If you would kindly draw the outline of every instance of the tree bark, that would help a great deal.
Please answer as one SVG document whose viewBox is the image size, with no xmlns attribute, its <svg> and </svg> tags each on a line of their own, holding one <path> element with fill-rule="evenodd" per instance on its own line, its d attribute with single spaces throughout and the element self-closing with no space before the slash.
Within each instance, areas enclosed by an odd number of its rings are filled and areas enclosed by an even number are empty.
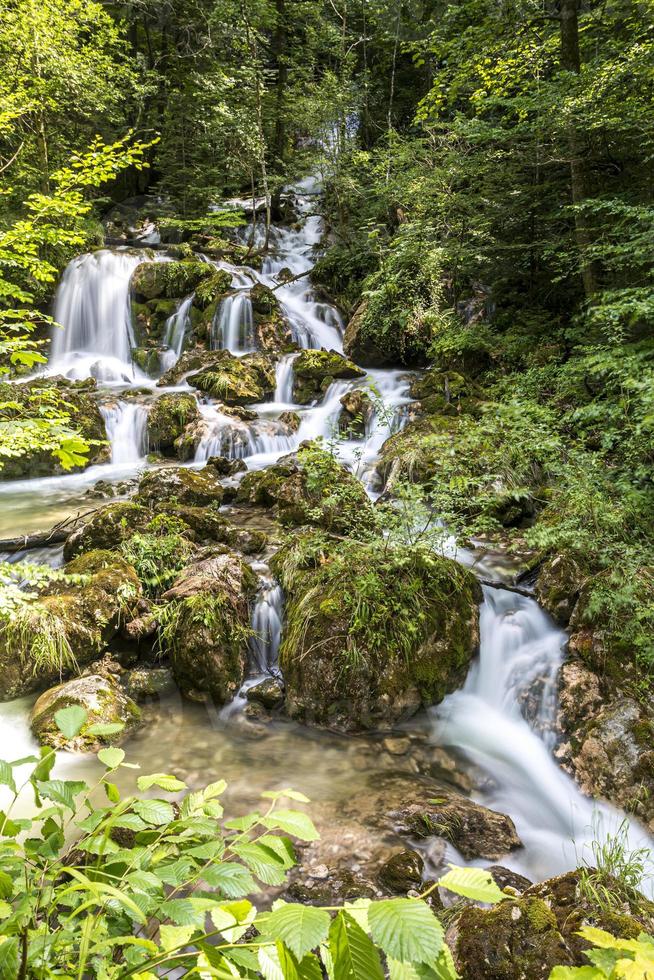
<svg viewBox="0 0 654 980">
<path fill-rule="evenodd" d="M 580 0 L 560 0 L 560 62 L 563 69 L 578 75 L 581 69 L 578 22 Z M 568 139 L 570 162 L 571 194 L 573 205 L 578 206 L 590 197 L 590 183 L 585 143 L 573 121 L 569 127 Z M 586 216 L 576 209 L 575 216 L 575 237 L 580 256 L 581 273 L 586 299 L 591 300 L 597 291 L 597 272 L 596 265 L 588 255 L 593 240 Z"/>
</svg>

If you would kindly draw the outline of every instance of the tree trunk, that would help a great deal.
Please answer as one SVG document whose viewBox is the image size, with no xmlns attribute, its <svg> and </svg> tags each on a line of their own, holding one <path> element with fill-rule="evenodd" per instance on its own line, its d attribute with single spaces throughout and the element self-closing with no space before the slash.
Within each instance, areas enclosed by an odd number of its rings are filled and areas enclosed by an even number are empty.
<svg viewBox="0 0 654 980">
<path fill-rule="evenodd" d="M 560 61 L 562 69 L 579 75 L 581 68 L 578 26 L 578 15 L 580 0 L 560 0 Z M 574 123 L 570 125 L 568 140 L 570 159 L 571 193 L 573 205 L 578 206 L 588 199 L 590 183 L 585 144 Z M 589 257 L 589 249 L 592 244 L 592 236 L 586 216 L 580 211 L 575 212 L 575 236 L 580 255 L 581 272 L 586 299 L 591 300 L 597 291 L 597 273 L 596 264 Z"/>
</svg>

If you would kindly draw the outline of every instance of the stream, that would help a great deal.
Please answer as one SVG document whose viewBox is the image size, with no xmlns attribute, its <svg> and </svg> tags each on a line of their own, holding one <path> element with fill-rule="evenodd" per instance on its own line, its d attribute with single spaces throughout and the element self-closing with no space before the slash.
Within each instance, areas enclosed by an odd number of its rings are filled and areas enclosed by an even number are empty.
<svg viewBox="0 0 654 980">
<path fill-rule="evenodd" d="M 173 771 L 194 786 L 225 777 L 229 809 L 237 812 L 256 805 L 261 791 L 290 786 L 307 794 L 313 802 L 311 812 L 320 830 L 321 812 L 364 796 L 366 788 L 391 772 L 409 783 L 425 771 L 444 789 L 460 791 L 512 817 L 525 847 L 500 862 L 536 881 L 579 865 L 594 838 L 616 830 L 625 816 L 606 804 L 586 799 L 553 759 L 557 675 L 567 639 L 532 598 L 486 586 L 481 611 L 481 648 L 462 689 L 405 725 L 399 734 L 407 747 L 401 754 L 388 746 L 387 733 L 354 738 L 310 729 L 279 719 L 267 725 L 243 725 L 240 709 L 243 694 L 223 710 L 169 696 L 126 746 L 127 758 L 147 771 Z M 161 388 L 133 364 L 130 350 L 135 346 L 130 313 L 130 278 L 139 261 L 152 260 L 152 252 L 127 247 L 78 256 L 66 269 L 55 298 L 54 317 L 65 329 L 55 329 L 46 373 L 77 379 L 95 377 L 111 450 L 111 461 L 72 475 L 0 483 L 0 537 L 48 528 L 64 517 L 102 504 L 86 494 L 100 480 L 112 483 L 132 478 L 148 466 L 146 425 L 148 405 L 165 390 L 194 391 L 182 381 L 176 388 Z M 293 358 L 291 353 L 278 362 L 273 400 L 253 406 L 258 418 L 249 423 L 221 413 L 209 398 L 196 392 L 205 430 L 190 466 L 201 466 L 214 454 L 243 459 L 249 469 L 264 468 L 309 439 L 337 440 L 338 457 L 357 474 L 372 497 L 378 493 L 373 468 L 385 439 L 404 424 L 410 376 L 402 370 L 370 370 L 365 380 L 333 382 L 320 402 L 307 408 L 292 402 Z M 314 297 L 307 277 L 280 286 L 275 276 L 284 268 L 296 275 L 310 270 L 324 229 L 315 213 L 319 183 L 309 178 L 292 188 L 300 220 L 296 226 L 272 228 L 272 249 L 261 270 L 215 262 L 230 273 L 235 294 L 224 301 L 215 319 L 210 345 L 242 355 L 255 347 L 249 290 L 257 281 L 274 288 L 298 346 L 342 351 L 342 321 L 336 309 Z M 251 678 L 275 672 L 284 618 L 283 593 L 263 563 L 253 565 L 261 585 L 252 609 Z M 369 421 L 365 441 L 347 440 L 337 434 L 341 397 L 350 387 L 372 384 L 385 410 Z M 3 754 L 10 758 L 25 756 L 35 746 L 27 723 L 32 697 L 0 705 Z M 190 295 L 167 323 L 161 372 L 172 366 L 183 351 L 189 323 Z M 94 757 L 59 754 L 58 774 L 89 779 L 100 768 Z M 278 420 L 281 412 L 298 411 L 302 421 L 293 435 Z M 61 548 L 27 554 L 27 559 L 61 563 Z M 634 822 L 629 831 L 630 847 L 649 843 L 644 831 Z M 433 848 L 432 863 L 462 859 L 449 843 L 444 854 Z M 122 769 L 117 780 L 131 790 L 136 776 Z M 460 551 L 455 557 L 473 565 L 479 557 Z"/>
</svg>

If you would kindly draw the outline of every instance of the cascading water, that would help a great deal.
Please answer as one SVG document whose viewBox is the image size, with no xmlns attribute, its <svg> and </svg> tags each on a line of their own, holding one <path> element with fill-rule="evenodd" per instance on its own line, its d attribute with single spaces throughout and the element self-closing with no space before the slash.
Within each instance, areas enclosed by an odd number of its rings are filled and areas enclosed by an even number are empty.
<svg viewBox="0 0 654 980">
<path fill-rule="evenodd" d="M 165 323 L 164 344 L 166 348 L 161 357 L 161 365 L 162 371 L 167 371 L 177 362 L 182 352 L 190 317 L 190 310 L 194 297 L 193 293 L 183 300 L 178 309 Z"/>
<path fill-rule="evenodd" d="M 226 349 L 235 354 L 245 353 L 254 349 L 255 343 L 253 313 L 252 305 L 249 295 L 244 291 L 226 297 L 221 303 L 213 324 L 211 341 L 213 349 Z"/>
<path fill-rule="evenodd" d="M 483 804 L 512 816 L 525 850 L 502 861 L 538 879 L 573 868 L 587 855 L 586 848 L 598 834 L 615 833 L 624 816 L 603 803 L 592 801 L 582 795 L 571 778 L 558 768 L 551 754 L 556 710 L 556 679 L 563 657 L 565 634 L 556 629 L 534 600 L 509 591 L 485 587 L 480 614 L 480 654 L 469 673 L 463 688 L 445 699 L 437 708 L 432 709 L 434 741 L 461 751 L 484 775 Z M 632 847 L 647 844 L 646 833 L 633 823 L 629 832 Z M 530 712 L 532 725 L 522 716 L 521 705 L 527 696 L 537 700 Z"/>
<path fill-rule="evenodd" d="M 293 363 L 298 355 L 294 353 L 282 356 L 277 363 L 275 371 L 276 379 L 276 385 L 274 397 L 274 402 L 284 404 L 293 404 L 292 397 L 294 376 L 293 371 Z"/>
<path fill-rule="evenodd" d="M 280 585 L 268 575 L 262 575 L 260 588 L 251 617 L 251 625 L 253 632 L 250 642 L 250 671 L 255 674 L 270 674 L 276 671 L 282 631 L 283 605 L 283 593 Z"/>
<path fill-rule="evenodd" d="M 101 406 L 101 411 L 104 419 L 107 436 L 111 446 L 111 462 L 115 465 L 132 464 L 137 463 L 144 458 L 147 446 L 146 428 L 147 424 L 147 411 L 144 406 L 133 401 L 128 402 L 120 400 L 113 404 Z"/>
<path fill-rule="evenodd" d="M 48 367 L 50 373 L 63 374 L 73 379 L 95 378 L 106 383 L 127 383 L 147 377 L 131 362 L 131 351 L 135 344 L 131 320 L 129 289 L 130 279 L 135 268 L 147 258 L 141 253 L 130 250 L 101 250 L 80 256 L 68 264 L 55 297 L 54 318 L 64 329 L 54 328 Z"/>
</svg>

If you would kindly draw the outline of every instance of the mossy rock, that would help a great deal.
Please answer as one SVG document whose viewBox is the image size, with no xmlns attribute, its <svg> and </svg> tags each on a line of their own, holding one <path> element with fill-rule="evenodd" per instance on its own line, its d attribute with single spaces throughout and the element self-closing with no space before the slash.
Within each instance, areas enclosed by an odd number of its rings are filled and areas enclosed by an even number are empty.
<svg viewBox="0 0 654 980">
<path fill-rule="evenodd" d="M 214 268 L 208 264 L 194 259 L 168 262 L 145 262 L 136 267 L 131 279 L 131 289 L 138 302 L 160 299 L 180 299 L 194 291 L 202 281 L 214 275 Z"/>
<path fill-rule="evenodd" d="M 64 557 L 67 561 L 82 553 L 96 549 L 105 549 L 110 550 L 119 548 L 120 544 L 137 531 L 142 529 L 153 516 L 146 508 L 130 501 L 112 503 L 99 509 L 86 524 L 71 533 L 64 544 Z"/>
<path fill-rule="evenodd" d="M 254 328 L 258 347 L 264 350 L 286 350 L 292 342 L 292 333 L 289 325 L 283 315 L 280 304 L 274 291 L 261 283 L 256 283 L 249 292 L 253 311 Z"/>
<path fill-rule="evenodd" d="M 286 686 L 287 713 L 308 723 L 348 730 L 375 729 L 388 726 L 416 712 L 421 705 L 435 704 L 461 684 L 479 644 L 479 586 L 470 572 L 451 560 L 410 548 L 396 549 L 377 539 L 367 542 L 329 538 L 319 532 L 303 532 L 273 556 L 271 565 L 286 595 L 286 625 L 280 651 L 280 663 Z"/>
<path fill-rule="evenodd" d="M 442 792 L 436 799 L 422 803 L 410 803 L 391 814 L 394 824 L 403 831 L 419 838 L 441 837 L 453 844 L 466 860 L 480 858 L 495 860 L 520 847 L 521 843 L 514 824 L 509 816 L 490 809 L 459 794 Z"/>
<path fill-rule="evenodd" d="M 193 507 L 202 507 L 221 504 L 224 496 L 224 488 L 218 480 L 213 468 L 207 467 L 199 471 L 177 467 L 162 467 L 162 468 L 145 472 L 141 478 L 136 499 L 139 504 L 155 509 L 160 502 L 165 502 Z"/>
<path fill-rule="evenodd" d="M 40 378 L 24 383 L 0 383 L 0 401 L 19 404 L 17 409 L 3 409 L 2 417 L 5 424 L 25 419 L 37 419 L 54 407 L 70 415 L 70 427 L 89 443 L 90 449 L 84 463 L 74 465 L 72 471 L 80 471 L 91 465 L 109 461 L 110 448 L 106 440 L 105 423 L 94 395 L 95 381 L 85 382 L 71 382 L 63 377 Z M 16 457 L 3 457 L 0 472 L 0 480 L 9 480 L 57 475 L 65 473 L 58 458 L 49 452 L 36 448 Z"/>
<path fill-rule="evenodd" d="M 228 553 L 205 559 L 184 569 L 172 587 L 163 597 L 168 604 L 163 615 L 162 640 L 165 649 L 170 653 L 174 677 L 182 693 L 196 701 L 209 697 L 220 704 L 230 701 L 243 683 L 247 668 L 250 631 L 249 620 L 249 600 L 257 588 L 257 577 L 239 556 Z"/>
<path fill-rule="evenodd" d="M 535 590 L 537 599 L 559 625 L 565 627 L 569 622 L 583 584 L 584 576 L 580 567 L 576 560 L 570 556 L 562 555 L 556 555 L 545 562 L 539 572 Z"/>
<path fill-rule="evenodd" d="M 134 363 L 145 373 L 151 375 L 156 375 L 160 368 L 160 353 L 159 348 L 137 347 L 132 349 L 131 355 Z"/>
<path fill-rule="evenodd" d="M 357 363 L 369 367 L 386 367 L 396 365 L 412 367 L 420 366 L 426 363 L 430 344 L 432 340 L 431 329 L 427 318 L 409 330 L 404 318 L 399 316 L 392 322 L 385 324 L 383 329 L 371 314 L 368 302 L 364 300 L 359 305 L 347 324 L 343 339 L 344 353 Z"/>
<path fill-rule="evenodd" d="M 375 516 L 373 507 L 361 483 L 329 453 L 314 444 L 306 444 L 296 453 L 282 458 L 275 464 L 263 470 L 247 472 L 241 481 L 236 496 L 236 502 L 273 508 L 282 523 L 291 526 L 313 524 L 335 533 L 368 536 L 375 532 Z"/>
<path fill-rule="evenodd" d="M 339 418 L 339 429 L 347 438 L 363 438 L 366 433 L 367 424 L 373 416 L 374 408 L 369 392 L 363 389 L 356 388 L 342 395 L 340 401 L 342 408 Z"/>
<path fill-rule="evenodd" d="M 132 618 L 138 601 L 142 594 L 139 581 L 133 568 L 114 552 L 96 550 L 76 558 L 65 567 L 67 574 L 81 578 L 72 584 L 66 580 L 53 582 L 44 594 L 19 606 L 0 620 L 0 699 L 9 700 L 76 674 L 81 667 L 100 657 L 123 623 Z"/>
<path fill-rule="evenodd" d="M 175 299 L 168 299 L 162 298 L 138 302 L 134 299 L 131 304 L 131 314 L 134 333 L 138 346 L 132 354 L 133 361 L 144 356 L 138 353 L 142 348 L 163 343 L 167 322 L 178 310 L 182 297 Z M 150 358 L 155 352 L 150 349 Z"/>
<path fill-rule="evenodd" d="M 210 360 L 210 366 L 188 377 L 189 384 L 228 405 L 245 405 L 266 400 L 272 396 L 276 385 L 274 364 L 262 355 L 256 354 L 237 357 L 226 350 L 212 352 L 213 356 Z"/>
<path fill-rule="evenodd" d="M 365 377 L 366 372 L 354 363 L 335 351 L 317 350 L 302 350 L 293 363 L 293 400 L 299 404 L 307 404 L 321 398 L 331 383 L 335 380 L 347 380 Z"/>
<path fill-rule="evenodd" d="M 230 273 L 223 269 L 213 270 L 211 275 L 206 277 L 198 284 L 193 303 L 200 310 L 205 310 L 210 306 L 215 306 L 221 297 L 231 289 L 232 278 Z"/>
<path fill-rule="evenodd" d="M 171 670 L 167 667 L 138 667 L 128 671 L 124 679 L 124 686 L 129 697 L 137 703 L 149 701 L 164 697 L 175 690 L 175 685 Z"/>
<path fill-rule="evenodd" d="M 137 705 L 111 676 L 91 674 L 82 676 L 57 686 L 43 693 L 35 704 L 30 715 L 30 725 L 33 733 L 40 742 L 55 749 L 82 752 L 97 751 L 107 745 L 120 744 L 142 725 L 141 712 Z M 55 723 L 55 713 L 73 705 L 81 707 L 87 712 L 87 718 L 79 733 L 72 739 L 67 739 Z M 103 735 L 95 734 L 90 730 L 92 726 L 122 724 L 120 732 Z"/>
<path fill-rule="evenodd" d="M 176 442 L 184 433 L 187 426 L 201 418 L 196 399 L 192 394 L 184 393 L 166 393 L 158 398 L 151 407 L 148 416 L 147 426 L 148 442 L 150 447 L 167 455 L 173 455 L 176 451 Z"/>
<path fill-rule="evenodd" d="M 482 395 L 480 387 L 463 375 L 454 371 L 444 371 L 432 368 L 411 382 L 409 390 L 411 397 L 419 400 L 423 411 L 429 414 L 437 414 L 456 415 L 462 412 L 474 412 Z"/>
<path fill-rule="evenodd" d="M 388 438 L 382 446 L 381 457 L 377 469 L 383 482 L 390 483 L 399 478 L 406 479 L 418 483 L 424 483 L 433 478 L 438 472 L 443 456 L 451 453 L 455 444 L 457 421 L 446 416 L 426 416 L 408 422 L 404 428 Z"/>
</svg>

